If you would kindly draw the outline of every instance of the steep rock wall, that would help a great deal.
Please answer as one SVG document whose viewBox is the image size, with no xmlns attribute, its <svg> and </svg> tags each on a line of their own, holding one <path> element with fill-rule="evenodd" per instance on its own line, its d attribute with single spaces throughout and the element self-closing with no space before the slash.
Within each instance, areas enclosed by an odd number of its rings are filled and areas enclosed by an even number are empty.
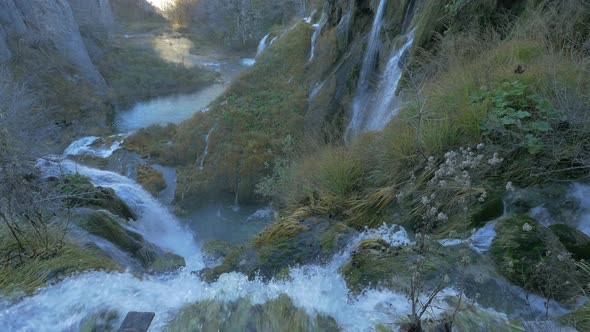
<svg viewBox="0 0 590 332">
<path fill-rule="evenodd" d="M 64 59 L 76 67 L 83 77 L 102 89 L 107 86 L 104 79 L 90 59 L 88 52 L 81 36 L 78 24 L 75 19 L 71 8 L 67 0 L 0 0 L 0 21 L 1 31 L 5 38 L 12 37 L 30 42 L 51 42 Z M 4 54 L 4 58 L 9 57 L 10 53 L 5 39 L 0 45 L 0 54 Z"/>
</svg>

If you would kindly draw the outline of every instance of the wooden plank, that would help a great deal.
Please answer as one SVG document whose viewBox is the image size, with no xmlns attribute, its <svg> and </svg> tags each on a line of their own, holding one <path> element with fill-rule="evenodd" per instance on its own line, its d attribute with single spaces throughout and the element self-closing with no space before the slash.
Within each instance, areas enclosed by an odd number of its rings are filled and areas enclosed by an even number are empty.
<svg viewBox="0 0 590 332">
<path fill-rule="evenodd" d="M 147 332 L 156 314 L 152 312 L 134 312 L 132 311 L 127 314 L 119 330 L 121 332 Z"/>
</svg>

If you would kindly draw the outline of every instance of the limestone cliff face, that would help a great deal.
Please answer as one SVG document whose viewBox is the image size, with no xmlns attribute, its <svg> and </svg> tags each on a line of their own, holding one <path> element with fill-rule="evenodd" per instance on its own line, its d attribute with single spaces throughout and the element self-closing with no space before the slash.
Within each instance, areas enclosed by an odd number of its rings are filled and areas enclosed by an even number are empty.
<svg viewBox="0 0 590 332">
<path fill-rule="evenodd" d="M 100 29 L 109 33 L 115 26 L 115 21 L 111 4 L 109 0 L 68 0 L 69 3 L 79 27 L 88 27 L 92 29 Z"/>
<path fill-rule="evenodd" d="M 75 66 L 83 77 L 101 88 L 106 86 L 105 81 L 90 59 L 88 52 L 79 31 L 79 27 L 71 7 L 67 0 L 0 0 L 0 58 L 8 59 L 11 53 L 7 42 L 7 38 L 15 38 L 29 40 L 47 41 L 52 43 L 60 54 L 70 63 Z M 102 0 L 96 5 L 100 7 L 100 3 L 108 3 L 108 0 Z M 94 16 L 99 18 L 98 12 L 94 12 Z"/>
</svg>

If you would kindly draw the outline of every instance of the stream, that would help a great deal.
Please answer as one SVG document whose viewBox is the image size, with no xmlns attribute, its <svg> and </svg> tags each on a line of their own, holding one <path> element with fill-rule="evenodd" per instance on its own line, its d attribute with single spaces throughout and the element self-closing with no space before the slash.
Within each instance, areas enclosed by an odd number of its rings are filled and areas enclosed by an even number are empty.
<svg viewBox="0 0 590 332">
<path fill-rule="evenodd" d="M 190 53 L 191 47 L 189 39 L 166 36 L 139 35 L 127 37 L 130 41 L 153 46 L 165 60 L 184 64 L 211 66 L 220 72 L 223 80 L 193 94 L 165 97 L 138 103 L 128 110 L 118 113 L 116 125 L 119 136 L 110 146 L 92 147 L 97 137 L 82 138 L 72 143 L 65 151 L 64 156 L 41 158 L 37 166 L 45 176 L 60 176 L 64 173 L 77 172 L 90 178 L 94 185 L 112 188 L 139 218 L 131 227 L 149 241 L 186 259 L 187 267 L 171 274 L 137 277 L 131 270 L 124 272 L 90 272 L 72 276 L 58 283 L 39 290 L 34 295 L 14 301 L 0 301 L 0 331 L 66 331 L 77 330 L 81 320 L 90 314 L 111 309 L 119 313 L 119 321 L 128 311 L 152 311 L 156 314 L 150 331 L 161 331 L 175 314 L 186 305 L 205 300 L 231 301 L 246 297 L 254 304 L 260 304 L 286 293 L 293 301 L 294 305 L 305 310 L 311 317 L 320 314 L 332 317 L 344 331 L 372 331 L 378 323 L 390 324 L 408 316 L 412 307 L 403 293 L 385 289 L 369 289 L 356 296 L 352 296 L 339 270 L 349 259 L 362 239 L 381 237 L 394 247 L 413 243 L 403 228 L 396 225 L 384 226 L 358 233 L 341 252 L 337 253 L 325 264 L 311 264 L 292 268 L 287 279 L 264 281 L 260 279 L 248 280 L 247 276 L 239 273 L 225 273 L 215 282 L 207 283 L 192 272 L 214 265 L 205 258 L 200 248 L 205 239 L 220 239 L 236 244 L 245 242 L 265 227 L 272 212 L 264 207 L 243 207 L 238 210 L 225 203 L 209 206 L 179 218 L 170 209 L 177 177 L 173 168 L 157 166 L 164 174 L 168 187 L 156 198 L 141 187 L 126 170 L 127 165 L 122 165 L 119 170 L 91 168 L 69 160 L 66 156 L 88 154 L 103 158 L 112 157 L 123 163 L 128 159 L 121 159 L 121 142 L 130 132 L 154 124 L 177 123 L 206 108 L 209 103 L 222 94 L 227 85 L 244 67 L 241 57 L 230 58 L 215 54 L 199 56 Z M 481 311 L 502 321 L 524 312 L 538 315 L 544 299 L 532 298 L 537 304 L 524 304 L 510 313 L 501 313 L 478 306 Z M 443 290 L 428 313 L 428 317 L 436 317 L 449 308 L 446 298 L 457 294 L 452 287 Z M 509 291 L 520 294 L 516 298 L 529 297 L 523 290 L 513 286 Z M 481 232 L 487 235 L 493 226 L 487 225 Z M 555 306 L 552 312 L 563 313 L 565 309 Z M 108 244 L 102 244 L 101 248 L 108 248 Z"/>
</svg>

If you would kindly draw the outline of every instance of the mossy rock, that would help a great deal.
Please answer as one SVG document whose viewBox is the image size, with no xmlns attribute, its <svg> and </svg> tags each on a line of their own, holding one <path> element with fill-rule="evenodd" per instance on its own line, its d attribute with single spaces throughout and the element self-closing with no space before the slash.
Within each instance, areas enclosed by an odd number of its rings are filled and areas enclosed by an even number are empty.
<svg viewBox="0 0 590 332">
<path fill-rule="evenodd" d="M 560 242 L 556 235 L 548 228 L 539 224 L 529 216 L 523 215 L 515 215 L 498 222 L 495 229 L 497 234 L 492 244 L 491 254 L 498 264 L 501 272 L 512 282 L 532 292 L 540 294 L 552 294 L 554 299 L 563 300 L 568 299 L 577 293 L 574 284 L 579 281 L 580 275 L 572 261 L 567 258 L 567 250 Z"/>
<path fill-rule="evenodd" d="M 92 211 L 77 217 L 76 223 L 82 228 L 92 234 L 100 237 L 112 243 L 135 258 L 145 267 L 151 265 L 161 253 L 158 249 L 149 243 L 145 242 L 143 236 L 137 233 L 123 227 L 115 217 L 104 211 Z"/>
<path fill-rule="evenodd" d="M 183 267 L 187 266 L 185 260 L 183 257 L 170 253 L 165 253 L 157 258 L 153 263 L 149 266 L 148 271 L 152 273 L 167 273 L 176 271 Z"/>
<path fill-rule="evenodd" d="M 315 332 L 326 331 L 341 331 L 333 318 L 320 315 L 312 316 L 308 315 L 304 309 L 297 308 L 287 295 L 282 294 L 277 298 L 261 304 L 252 304 L 249 299 L 243 298 L 233 302 L 225 302 L 210 300 L 193 304 L 182 309 L 165 327 L 164 331 L 266 331 L 288 332 L 295 331 L 311 331 Z"/>
<path fill-rule="evenodd" d="M 574 258 L 579 260 L 583 259 L 588 261 L 590 258 L 590 237 L 583 233 L 578 230 L 563 224 L 557 224 L 549 227 L 558 238 L 568 251 L 572 253 Z"/>
<path fill-rule="evenodd" d="M 49 284 L 57 282 L 62 279 L 76 273 L 95 270 L 116 271 L 122 271 L 123 269 L 110 259 L 102 252 L 83 248 L 75 243 L 67 242 L 61 248 L 50 255 L 40 256 L 34 259 L 29 259 L 25 261 L 17 266 L 5 265 L 0 265 L 0 292 L 7 294 L 16 291 L 22 291 L 28 294 L 32 294 L 36 290 Z"/>
<path fill-rule="evenodd" d="M 119 317 L 118 313 L 115 311 L 100 311 L 100 312 L 89 315 L 82 320 L 79 325 L 79 332 L 114 332 L 119 329 L 115 326 Z"/>
<path fill-rule="evenodd" d="M 291 220 L 285 220 L 271 224 L 250 243 L 240 247 L 233 247 L 227 252 L 221 265 L 200 271 L 202 278 L 207 281 L 215 281 L 221 274 L 236 271 L 243 273 L 252 278 L 257 275 L 269 279 L 284 271 L 291 266 L 302 264 L 306 264 L 331 257 L 337 251 L 343 249 L 354 232 L 341 222 L 322 218 L 309 218 L 302 221 Z"/>
<path fill-rule="evenodd" d="M 79 174 L 71 174 L 64 177 L 61 184 L 61 191 L 65 194 L 73 197 L 68 199 L 68 203 L 73 206 L 80 206 L 107 210 L 114 214 L 126 219 L 135 219 L 136 217 L 127 204 L 118 197 L 113 189 L 102 187 L 95 187 L 88 178 Z"/>
<path fill-rule="evenodd" d="M 575 328 L 579 331 L 590 331 L 590 303 L 586 303 L 581 306 L 576 310 L 559 318 L 560 323 L 566 326 L 570 326 Z"/>
<path fill-rule="evenodd" d="M 404 289 L 409 283 L 411 276 L 410 266 L 416 262 L 421 256 L 417 251 L 416 246 L 410 246 L 392 247 L 388 243 L 381 239 L 366 239 L 361 241 L 357 249 L 352 253 L 352 257 L 340 270 L 348 286 L 354 293 L 358 293 L 367 288 L 384 287 L 399 290 Z M 445 267 L 453 265 L 450 256 L 438 251 L 438 247 L 426 256 L 426 260 L 421 271 L 427 283 L 428 283 L 445 274 Z"/>
<path fill-rule="evenodd" d="M 166 188 L 166 183 L 164 179 L 163 173 L 155 169 L 151 166 L 147 164 L 137 164 L 137 182 L 141 184 L 144 188 L 154 196 L 157 196 L 160 192 Z"/>
<path fill-rule="evenodd" d="M 207 240 L 201 248 L 203 252 L 208 256 L 213 259 L 219 259 L 227 256 L 232 249 L 234 247 L 230 244 L 224 241 L 214 239 L 212 240 Z"/>
<path fill-rule="evenodd" d="M 502 216 L 504 212 L 504 204 L 501 197 L 497 197 L 492 199 L 491 199 L 480 205 L 475 213 L 473 213 L 471 219 L 473 227 L 480 227 L 484 226 L 488 222 L 498 218 Z"/>
</svg>

